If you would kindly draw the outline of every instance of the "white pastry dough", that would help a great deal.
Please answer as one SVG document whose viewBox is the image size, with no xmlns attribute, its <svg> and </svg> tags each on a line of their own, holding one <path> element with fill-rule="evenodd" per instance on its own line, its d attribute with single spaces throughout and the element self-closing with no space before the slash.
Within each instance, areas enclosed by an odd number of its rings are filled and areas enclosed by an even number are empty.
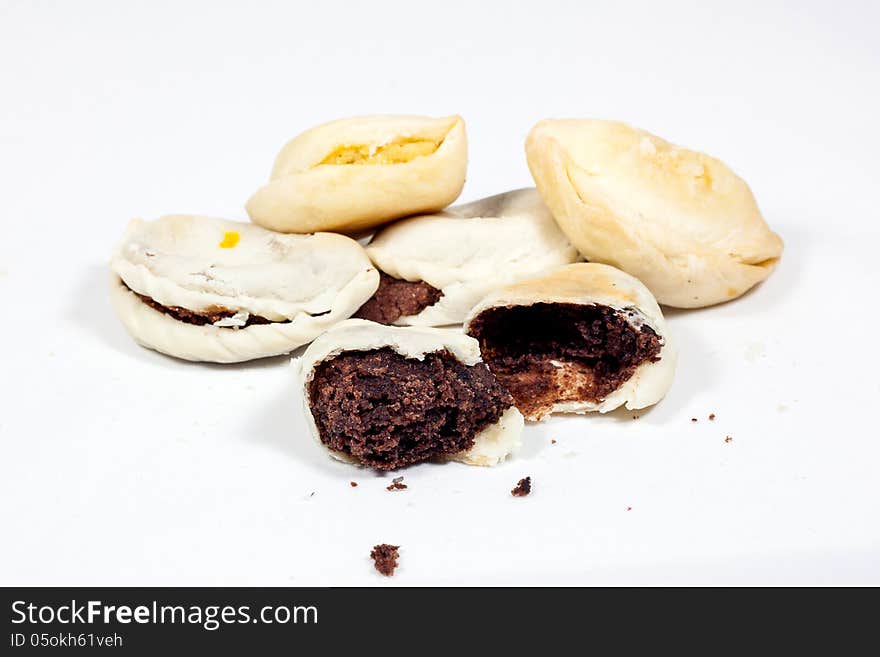
<svg viewBox="0 0 880 657">
<path fill-rule="evenodd" d="M 279 235 L 250 224 L 198 216 L 172 215 L 154 221 L 132 220 L 112 259 L 111 297 L 115 310 L 128 331 L 140 344 L 182 359 L 226 363 L 288 353 L 336 323 L 349 317 L 377 288 L 379 276 L 358 242 L 336 234 Z M 228 316 L 205 326 L 188 323 L 146 303 L 138 295 L 150 298 L 160 306 L 205 314 L 221 311 Z M 271 323 L 247 324 L 252 316 L 266 319 Z"/>
<path fill-rule="evenodd" d="M 314 440 L 334 458 L 353 463 L 359 462 L 350 456 L 328 448 L 322 441 L 310 407 L 308 386 L 319 364 L 345 352 L 354 351 L 371 351 L 389 347 L 402 356 L 422 360 L 426 354 L 446 350 L 464 365 L 471 366 L 481 362 L 479 347 L 475 340 L 457 330 L 416 327 L 393 327 L 357 319 L 351 319 L 341 323 L 317 338 L 293 364 L 300 376 L 303 405 L 309 429 Z M 519 450 L 524 419 L 518 410 L 512 406 L 501 415 L 498 421 L 482 430 L 475 438 L 474 444 L 469 450 L 449 456 L 449 459 L 473 465 L 489 466 L 496 465 Z"/>
<path fill-rule="evenodd" d="M 738 297 L 770 274 L 782 254 L 783 241 L 769 229 L 747 184 L 718 159 L 673 145 L 651 134 L 616 121 L 572 120 L 542 120 L 532 129 L 525 144 L 528 163 L 537 187 L 564 232 L 587 260 L 615 265 L 640 279 L 664 305 L 687 308 L 711 305 Z"/>
<path fill-rule="evenodd" d="M 378 268 L 393 277 L 410 281 L 423 281 L 442 291 L 440 300 L 417 314 L 402 317 L 394 323 L 399 325 L 434 326 L 460 324 L 473 306 L 491 290 L 580 259 L 579 254 L 558 227 L 534 187 L 501 194 L 450 208 L 441 213 L 404 219 L 380 231 L 367 247 L 367 253 Z"/>
<path fill-rule="evenodd" d="M 657 362 L 645 361 L 637 367 L 631 377 L 610 394 L 598 401 L 580 400 L 556 403 L 536 414 L 527 414 L 525 419 L 538 420 L 553 412 L 582 413 L 597 411 L 604 413 L 623 406 L 629 409 L 640 409 L 655 404 L 664 397 L 671 385 L 675 371 L 677 354 L 660 308 L 648 289 L 635 278 L 613 267 L 596 263 L 575 263 L 546 274 L 491 292 L 471 311 L 465 323 L 465 331 L 473 336 L 473 324 L 480 314 L 489 309 L 531 305 L 545 303 L 605 306 L 622 312 L 622 316 L 637 330 L 644 326 L 650 327 L 663 342 Z"/>
<path fill-rule="evenodd" d="M 269 182 L 252 196 L 246 206 L 252 221 L 272 230 L 301 233 L 320 231 L 356 232 L 411 214 L 440 210 L 455 201 L 463 187 L 467 164 L 467 141 L 463 119 L 458 116 L 435 118 L 412 116 L 367 116 L 333 121 L 308 130 L 287 143 L 277 157 Z"/>
</svg>

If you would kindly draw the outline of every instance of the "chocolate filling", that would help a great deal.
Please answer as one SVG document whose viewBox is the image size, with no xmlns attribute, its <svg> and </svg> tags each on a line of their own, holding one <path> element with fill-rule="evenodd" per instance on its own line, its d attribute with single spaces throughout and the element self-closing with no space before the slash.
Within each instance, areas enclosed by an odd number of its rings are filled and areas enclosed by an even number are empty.
<svg viewBox="0 0 880 657">
<path fill-rule="evenodd" d="M 145 304 L 158 311 L 168 315 L 179 321 L 199 326 L 213 324 L 221 319 L 233 317 L 236 311 L 220 306 L 210 306 L 200 311 L 195 311 L 177 306 L 164 306 L 150 297 L 136 292 L 123 283 L 127 289 L 140 298 Z M 288 323 L 286 322 L 275 322 L 266 318 L 250 314 L 244 325 L 236 328 L 244 328 L 254 325 L 276 323 Z"/>
<path fill-rule="evenodd" d="M 539 303 L 534 305 L 490 308 L 478 315 L 471 323 L 468 332 L 479 341 L 483 358 L 498 379 L 511 393 L 517 406 L 526 417 L 537 419 L 549 412 L 555 403 L 581 401 L 598 403 L 628 380 L 639 365 L 646 361 L 656 362 L 662 346 L 662 339 L 647 324 L 637 328 L 629 320 L 637 317 L 634 311 L 622 311 L 605 306 L 556 303 Z"/>
<path fill-rule="evenodd" d="M 443 296 L 441 291 L 422 281 L 414 282 L 398 279 L 380 271 L 380 281 L 379 286 L 373 296 L 364 303 L 353 317 L 374 321 L 378 323 L 390 325 L 403 316 L 415 315 L 435 303 Z"/>
<path fill-rule="evenodd" d="M 423 360 L 404 357 L 387 347 L 378 350 L 347 352 L 317 365 L 308 389 L 310 406 L 322 442 L 332 449 L 349 455 L 365 464 L 381 470 L 387 470 L 466 450 L 473 445 L 475 436 L 486 427 L 494 423 L 512 403 L 510 395 L 501 387 L 484 363 L 465 366 L 447 351 L 426 354 Z"/>
</svg>

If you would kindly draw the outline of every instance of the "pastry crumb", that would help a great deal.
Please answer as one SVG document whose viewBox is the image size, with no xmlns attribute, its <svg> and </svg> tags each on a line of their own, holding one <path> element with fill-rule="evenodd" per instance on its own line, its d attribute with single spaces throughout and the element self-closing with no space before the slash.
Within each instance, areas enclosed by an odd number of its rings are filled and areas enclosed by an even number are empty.
<svg viewBox="0 0 880 657">
<path fill-rule="evenodd" d="M 354 481 L 351 481 L 350 484 L 351 487 L 357 487 L 358 485 L 358 483 Z"/>
<path fill-rule="evenodd" d="M 403 490 L 408 488 L 407 484 L 402 483 L 404 478 L 403 476 L 399 476 L 392 479 L 392 483 L 385 489 L 389 491 Z"/>
<path fill-rule="evenodd" d="M 626 506 L 625 511 L 627 511 L 627 512 L 632 510 L 632 507 L 630 506 Z"/>
<path fill-rule="evenodd" d="M 531 477 L 527 476 L 519 481 L 514 489 L 511 490 L 511 495 L 521 497 L 529 495 L 531 491 Z"/>
<path fill-rule="evenodd" d="M 724 442 L 729 444 L 730 443 L 733 441 L 733 438 L 729 435 L 724 438 Z"/>
<path fill-rule="evenodd" d="M 380 544 L 373 547 L 370 556 L 373 560 L 375 569 L 384 576 L 392 576 L 398 565 L 399 552 L 398 551 L 400 546 L 396 546 L 388 544 Z"/>
<path fill-rule="evenodd" d="M 717 418 L 716 417 L 715 413 L 710 413 L 708 417 L 709 421 L 713 421 Z"/>
<path fill-rule="evenodd" d="M 557 443 L 556 439 L 551 439 L 551 444 L 557 444 Z"/>
</svg>

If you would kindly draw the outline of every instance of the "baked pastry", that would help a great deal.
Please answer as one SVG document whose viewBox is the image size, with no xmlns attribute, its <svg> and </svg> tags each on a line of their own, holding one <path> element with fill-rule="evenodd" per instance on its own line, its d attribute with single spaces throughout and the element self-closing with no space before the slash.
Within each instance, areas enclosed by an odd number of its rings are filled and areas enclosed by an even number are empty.
<svg viewBox="0 0 880 657">
<path fill-rule="evenodd" d="M 376 290 L 379 277 L 359 243 L 341 235 L 322 233 L 306 236 L 276 234 L 250 224 L 198 216 L 174 215 L 151 221 L 136 219 L 130 223 L 112 259 L 111 297 L 115 310 L 128 331 L 142 345 L 181 359 L 229 363 L 287 353 L 312 340 L 317 334 L 349 316 Z"/>
<path fill-rule="evenodd" d="M 367 246 L 367 253 L 382 274 L 379 289 L 355 316 L 387 324 L 433 326 L 460 324 L 473 306 L 492 289 L 509 284 L 537 273 L 579 260 L 580 256 L 559 228 L 535 189 L 527 188 L 501 194 L 450 208 L 442 213 L 404 219 L 380 231 Z"/>
<path fill-rule="evenodd" d="M 783 251 L 783 241 L 768 227 L 747 184 L 720 161 L 709 156 L 673 145 L 647 132 L 616 122 L 596 120 L 543 120 L 532 129 L 526 141 L 527 162 L 537 186 L 563 231 L 587 260 L 611 264 L 639 278 L 662 304 L 685 308 L 707 306 L 736 298 L 771 274 Z"/>
<path fill-rule="evenodd" d="M 577 263 L 562 267 L 553 272 L 493 291 L 472 310 L 465 324 L 466 332 L 478 340 L 483 359 L 498 379 L 512 394 L 516 405 L 527 419 L 539 420 L 553 412 L 607 412 L 624 405 L 629 409 L 643 408 L 657 403 L 668 391 L 674 374 L 676 357 L 660 308 L 646 287 L 633 277 L 613 267 L 596 263 Z"/>
<path fill-rule="evenodd" d="M 523 421 L 510 396 L 481 361 L 477 342 L 459 331 L 433 328 L 388 326 L 351 318 L 318 337 L 296 362 L 300 371 L 307 424 L 315 440 L 335 458 L 387 470 L 440 457 L 483 466 L 495 465 L 518 448 Z"/>
<path fill-rule="evenodd" d="M 464 184 L 467 161 L 467 140 L 462 117 L 433 118 L 414 116 L 368 116 L 333 121 L 308 130 L 287 143 L 276 158 L 270 181 L 251 197 L 246 207 L 252 221 L 269 229 L 284 232 L 307 233 L 317 231 L 355 232 L 385 223 L 399 217 L 443 209 L 457 198 Z"/>
</svg>

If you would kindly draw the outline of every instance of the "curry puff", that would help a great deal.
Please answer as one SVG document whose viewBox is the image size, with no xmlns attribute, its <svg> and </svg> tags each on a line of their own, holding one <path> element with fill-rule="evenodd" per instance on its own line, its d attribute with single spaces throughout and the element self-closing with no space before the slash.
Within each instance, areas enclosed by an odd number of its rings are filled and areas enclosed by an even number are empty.
<svg viewBox="0 0 880 657">
<path fill-rule="evenodd" d="M 633 277 L 610 266 L 593 263 L 577 263 L 560 268 L 553 272 L 493 291 L 474 308 L 465 324 L 465 331 L 479 341 L 482 357 L 499 382 L 508 389 L 526 419 L 539 420 L 554 412 L 586 413 L 592 411 L 607 412 L 624 405 L 629 409 L 640 409 L 657 403 L 668 391 L 675 371 L 676 355 L 658 304 L 646 287 Z"/>
<path fill-rule="evenodd" d="M 384 471 L 428 460 L 455 460 L 474 465 L 490 466 L 499 463 L 518 449 L 524 422 L 511 397 L 481 360 L 478 342 L 457 330 L 419 327 L 394 327 L 351 318 L 318 337 L 294 363 L 300 372 L 307 423 L 316 442 L 333 457 Z"/>
<path fill-rule="evenodd" d="M 276 158 L 269 181 L 248 200 L 246 207 L 252 221 L 267 228 L 282 232 L 307 233 L 315 231 L 358 232 L 404 216 L 440 210 L 454 201 L 462 191 L 467 164 L 467 143 L 464 122 L 460 116 L 440 118 L 399 115 L 383 116 L 379 115 L 337 120 L 308 130 L 287 143 Z"/>
<path fill-rule="evenodd" d="M 280 235 L 249 224 L 199 216 L 173 215 L 150 221 L 135 219 L 129 225 L 111 261 L 111 300 L 121 322 L 139 344 L 185 360 L 227 363 L 289 353 L 357 310 L 378 287 L 379 275 L 357 241 L 337 234 Z"/>
<path fill-rule="evenodd" d="M 379 231 L 366 247 L 368 255 L 381 273 L 380 288 L 355 316 L 387 324 L 433 326 L 461 324 L 472 307 L 491 290 L 580 259 L 579 254 L 556 224 L 549 210 L 535 188 L 526 188 L 451 207 L 440 213 L 403 219 Z"/>
</svg>

